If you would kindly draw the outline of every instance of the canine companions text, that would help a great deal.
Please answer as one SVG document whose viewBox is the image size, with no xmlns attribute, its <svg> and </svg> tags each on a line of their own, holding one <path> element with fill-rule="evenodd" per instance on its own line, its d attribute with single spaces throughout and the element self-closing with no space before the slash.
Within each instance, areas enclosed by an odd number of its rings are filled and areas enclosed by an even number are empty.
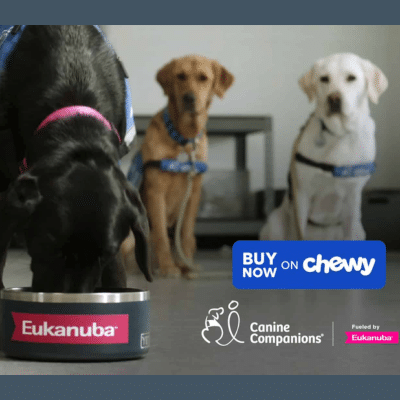
<svg viewBox="0 0 400 400">
<path fill-rule="evenodd" d="M 375 104 L 388 85 L 387 79 L 380 69 L 369 61 L 352 54 L 345 53 L 333 55 L 318 61 L 298 82 L 310 101 L 316 100 L 316 109 L 304 126 L 295 142 L 289 176 L 289 188 L 280 207 L 272 212 L 260 234 L 260 240 L 365 240 L 365 234 L 361 221 L 361 198 L 362 190 L 375 168 L 375 124 L 370 115 L 368 98 Z"/>
<path fill-rule="evenodd" d="M 0 182 L 3 190 L 8 188 L 1 197 L 0 212 L 0 273 L 3 271 L 8 244 L 14 231 L 21 226 L 25 227 L 27 249 L 32 258 L 31 267 L 33 274 L 32 290 L 36 291 L 57 292 L 92 292 L 96 287 L 111 288 L 126 288 L 126 275 L 118 251 L 131 229 L 136 237 L 136 255 L 138 263 L 147 279 L 151 280 L 147 266 L 147 247 L 148 225 L 145 210 L 137 191 L 133 190 L 118 166 L 126 128 L 124 71 L 118 59 L 95 26 L 14 26 L 9 29 L 9 40 L 13 40 L 15 34 L 20 36 L 18 42 L 5 61 L 0 84 L 0 139 L 6 142 L 9 137 L 12 142 L 0 148 Z M 18 162 L 23 159 L 27 171 L 19 175 Z"/>
</svg>

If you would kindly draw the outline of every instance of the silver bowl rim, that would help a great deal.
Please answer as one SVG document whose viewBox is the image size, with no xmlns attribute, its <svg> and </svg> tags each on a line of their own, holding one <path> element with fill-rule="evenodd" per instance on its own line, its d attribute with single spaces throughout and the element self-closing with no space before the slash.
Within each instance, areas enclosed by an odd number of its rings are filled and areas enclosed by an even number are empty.
<svg viewBox="0 0 400 400">
<path fill-rule="evenodd" d="M 137 302 L 148 301 L 150 298 L 150 291 L 132 288 L 114 290 L 92 293 L 56 293 L 32 292 L 29 287 L 18 287 L 16 288 L 5 288 L 0 291 L 0 299 L 26 302 L 43 303 L 104 303 L 118 303 Z"/>
</svg>

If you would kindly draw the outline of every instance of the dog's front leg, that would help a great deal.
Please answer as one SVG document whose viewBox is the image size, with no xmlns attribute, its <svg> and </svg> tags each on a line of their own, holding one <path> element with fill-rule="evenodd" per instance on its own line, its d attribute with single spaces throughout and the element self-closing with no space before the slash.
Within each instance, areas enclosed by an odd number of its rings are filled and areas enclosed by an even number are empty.
<svg viewBox="0 0 400 400">
<path fill-rule="evenodd" d="M 161 276 L 167 277 L 177 277 L 181 275 L 180 269 L 175 264 L 172 255 L 167 227 L 167 210 L 165 192 L 157 189 L 157 185 L 150 185 L 144 191 L 145 195 L 144 198 L 150 225 L 150 233 L 152 245 L 154 246 L 155 254 L 160 271 Z"/>
<path fill-rule="evenodd" d="M 8 206 L 5 194 L 0 194 L 0 289 L 4 288 L 3 279 L 3 273 L 5 265 L 7 255 L 7 251 L 16 225 L 15 220 L 10 215 Z"/>
<path fill-rule="evenodd" d="M 38 190 L 36 177 L 28 175 L 23 175 L 14 182 L 5 193 L 0 194 L 0 288 L 4 288 L 2 276 L 6 260 L 7 251 L 14 232 L 25 223 L 28 218 L 32 213 L 42 198 Z"/>
<path fill-rule="evenodd" d="M 349 190 L 346 205 L 343 212 L 343 227 L 344 235 L 343 240 L 365 240 L 366 236 L 365 232 L 362 226 L 361 219 L 362 188 L 358 185 L 355 185 Z"/>
<path fill-rule="evenodd" d="M 297 226 L 295 226 L 295 230 L 297 233 L 297 240 L 306 240 L 306 231 L 307 227 L 310 204 L 309 197 L 307 191 L 299 188 L 295 197 L 294 206 L 295 209 L 294 222 Z"/>
<path fill-rule="evenodd" d="M 182 249 L 185 255 L 189 260 L 193 260 L 194 254 L 196 250 L 195 226 L 201 195 L 202 176 L 196 176 L 193 180 L 193 187 L 189 202 L 188 202 L 182 226 L 181 238 L 182 244 Z M 190 265 L 185 265 L 181 263 L 180 268 L 185 270 L 190 269 Z"/>
<path fill-rule="evenodd" d="M 7 222 L 3 223 L 7 220 L 7 216 L 5 212 L 5 196 L 0 194 L 0 219 L 1 223 L 0 230 L 1 228 L 0 235 L 0 289 L 4 288 L 3 279 L 3 273 L 5 265 L 8 247 L 11 239 L 8 230 L 7 226 Z"/>
</svg>

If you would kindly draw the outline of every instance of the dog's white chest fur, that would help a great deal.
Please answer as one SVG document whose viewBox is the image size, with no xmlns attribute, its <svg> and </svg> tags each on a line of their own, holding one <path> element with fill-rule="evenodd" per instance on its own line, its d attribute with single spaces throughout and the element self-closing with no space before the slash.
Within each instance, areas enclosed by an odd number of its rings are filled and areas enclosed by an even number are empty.
<svg viewBox="0 0 400 400">
<path fill-rule="evenodd" d="M 340 166 L 347 166 L 363 164 L 373 162 L 375 158 L 374 122 L 369 116 L 361 119 L 359 125 L 356 130 L 339 137 L 328 131 L 323 131 L 321 122 L 318 117 L 312 116 L 304 129 L 298 149 L 299 153 L 316 162 Z M 343 221 L 343 211 L 348 203 L 353 202 L 352 196 L 365 185 L 370 176 L 356 177 L 334 177 L 331 172 L 297 162 L 296 168 L 301 189 L 306 190 L 309 196 L 309 205 L 308 218 L 310 222 L 326 227 L 340 225 Z"/>
<path fill-rule="evenodd" d="M 333 133 L 322 130 L 321 119 L 316 115 L 311 117 L 304 129 L 298 150 L 301 154 L 317 162 L 321 162 L 339 166 L 361 164 L 374 161 L 376 153 L 375 140 L 375 123 L 369 115 L 361 118 L 353 125 L 352 130 L 342 136 L 337 136 Z"/>
</svg>

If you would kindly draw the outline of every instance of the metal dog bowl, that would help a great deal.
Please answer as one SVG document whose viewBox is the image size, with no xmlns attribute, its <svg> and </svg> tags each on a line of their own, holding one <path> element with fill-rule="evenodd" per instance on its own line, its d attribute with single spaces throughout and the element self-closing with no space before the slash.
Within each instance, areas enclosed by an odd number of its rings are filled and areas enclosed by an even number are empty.
<svg viewBox="0 0 400 400">
<path fill-rule="evenodd" d="M 148 352 L 150 324 L 149 292 L 137 289 L 120 289 L 113 291 L 77 294 L 73 293 L 42 293 L 33 292 L 28 288 L 10 288 L 1 290 L 0 294 L 1 304 L 1 349 L 8 356 L 24 359 L 45 360 L 95 361 L 132 359 L 142 357 Z"/>
</svg>

